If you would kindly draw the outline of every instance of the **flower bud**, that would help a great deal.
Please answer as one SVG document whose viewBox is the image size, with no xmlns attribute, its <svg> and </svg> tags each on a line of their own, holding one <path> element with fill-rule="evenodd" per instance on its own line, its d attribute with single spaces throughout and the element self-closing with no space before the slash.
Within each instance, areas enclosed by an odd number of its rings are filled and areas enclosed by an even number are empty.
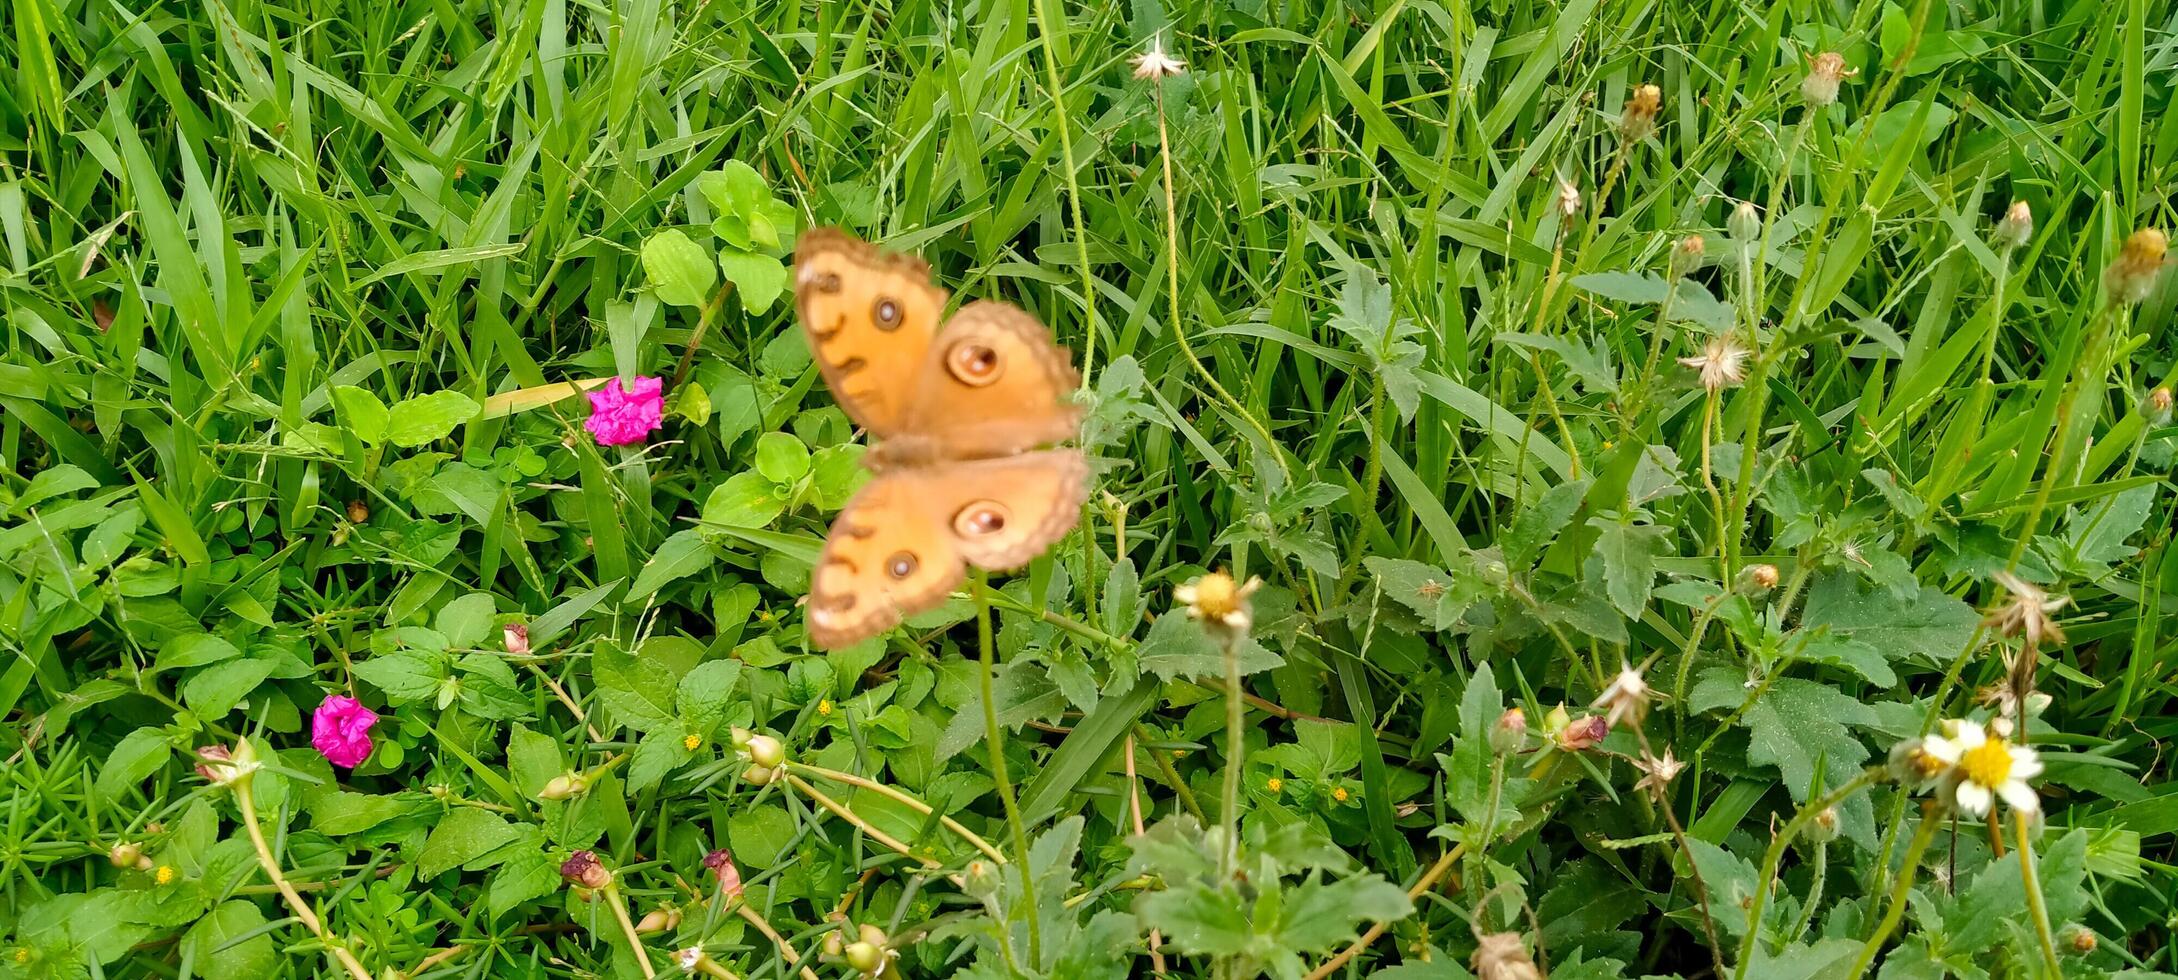
<svg viewBox="0 0 2178 980">
<path fill-rule="evenodd" d="M 2104 284 L 2112 304 L 2136 304 L 2144 300 L 2154 287 L 2165 260 L 2168 244 L 2165 233 L 2151 228 L 2142 228 L 2128 237 L 2119 254 L 2105 271 Z"/>
<path fill-rule="evenodd" d="M 503 629 L 503 645 L 508 654 L 520 656 L 529 654 L 531 650 L 528 625 L 521 623 L 507 623 Z"/>
<path fill-rule="evenodd" d="M 1493 752 L 1502 755 L 1516 751 L 1522 746 L 1528 726 L 1524 711 L 1517 705 L 1505 710 L 1490 730 L 1489 739 Z"/>
<path fill-rule="evenodd" d="M 1561 178 L 1558 182 L 1556 207 L 1562 216 L 1570 217 L 1581 211 L 1582 197 L 1579 188 L 1569 180 Z"/>
<path fill-rule="evenodd" d="M 197 750 L 201 761 L 195 767 L 197 774 L 208 781 L 221 786 L 235 786 L 247 780 L 260 766 L 256 759 L 253 745 L 245 738 L 232 748 L 222 745 L 210 745 Z"/>
<path fill-rule="evenodd" d="M 1609 734 L 1610 725 L 1602 715 L 1594 715 L 1572 721 L 1557 737 L 1557 744 L 1563 751 L 1574 752 L 1585 751 L 1599 743 Z"/>
<path fill-rule="evenodd" d="M 779 774 L 778 769 L 752 765 L 742 773 L 743 780 L 753 785 L 760 786 L 767 785 L 775 780 Z"/>
<path fill-rule="evenodd" d="M 2094 931 L 2083 926 L 2074 926 L 2068 932 L 2065 938 L 2065 943 L 2075 955 L 2085 956 L 2095 952 L 2099 945 L 2099 939 Z"/>
<path fill-rule="evenodd" d="M 612 875 L 602 864 L 595 852 L 586 849 L 576 851 L 561 865 L 560 874 L 567 883 L 593 890 L 603 889 L 612 883 Z"/>
<path fill-rule="evenodd" d="M 2158 426 L 2166 425 L 2172 420 L 2174 399 L 2172 387 L 2166 386 L 2157 386 L 2149 392 L 2145 400 L 2146 412 L 2151 422 Z"/>
<path fill-rule="evenodd" d="M 581 795 L 589 789 L 588 778 L 583 774 L 573 770 L 552 778 L 537 794 L 539 800 L 567 800 Z"/>
<path fill-rule="evenodd" d="M 130 842 L 120 842 L 112 846 L 108 853 L 109 862 L 117 868 L 140 870 L 149 870 L 153 863 L 143 853 L 140 845 Z"/>
<path fill-rule="evenodd" d="M 347 519 L 354 524 L 362 524 L 368 521 L 371 515 L 371 510 L 365 501 L 357 499 L 348 502 L 345 507 Z"/>
<path fill-rule="evenodd" d="M 750 760 L 757 766 L 769 769 L 775 769 L 783 765 L 785 760 L 783 745 L 776 738 L 766 735 L 757 734 L 751 736 L 745 744 Z"/>
<path fill-rule="evenodd" d="M 1774 564 L 1760 563 L 1747 567 L 1743 576 L 1747 586 L 1756 591 L 1766 592 L 1777 587 L 1780 580 L 1780 571 Z"/>
<path fill-rule="evenodd" d="M 1992 239 L 2000 248 L 2014 249 L 2024 246 L 2031 237 L 2033 228 L 2032 213 L 2028 203 L 2019 199 L 2011 204 L 2002 218 L 1998 220 L 1992 232 Z"/>
<path fill-rule="evenodd" d="M 1827 843 L 1836 840 L 1840 832 L 1840 814 L 1835 806 L 1830 806 L 1815 814 L 1806 827 L 1803 835 L 1810 841 L 1816 843 Z"/>
<path fill-rule="evenodd" d="M 1555 739 L 1564 732 L 1570 723 L 1570 718 L 1565 706 L 1561 703 L 1547 712 L 1543 722 L 1542 733 L 1545 737 Z"/>
<path fill-rule="evenodd" d="M 635 927 L 637 932 L 645 935 L 663 932 L 677 928 L 681 922 L 682 914 L 679 909 L 670 907 L 660 907 L 645 914 Z"/>
<path fill-rule="evenodd" d="M 865 975 L 874 975 L 884 966 L 884 956 L 881 948 L 870 943 L 858 941 L 844 946 L 843 957 L 849 966 Z"/>
<path fill-rule="evenodd" d="M 988 861 L 977 859 L 969 862 L 965 868 L 961 884 L 962 890 L 972 897 L 986 900 L 995 895 L 1000 883 L 1000 875 L 995 865 Z"/>
<path fill-rule="evenodd" d="M 743 892 L 743 885 L 741 877 L 729 851 L 722 849 L 710 851 L 703 859 L 704 866 L 712 871 L 718 882 L 721 892 L 729 897 L 739 897 Z"/>
<path fill-rule="evenodd" d="M 1727 220 L 1727 233 L 1737 243 L 1744 245 L 1753 243 L 1759 236 L 1762 223 L 1760 215 L 1751 201 L 1742 201 L 1737 204 Z"/>
<path fill-rule="evenodd" d="M 1690 234 L 1679 239 L 1674 248 L 1670 260 L 1671 267 L 1676 273 L 1684 274 L 1692 271 L 1700 266 L 1705 258 L 1706 243 L 1702 235 Z"/>
<path fill-rule="evenodd" d="M 1825 52 L 1809 58 L 1810 69 L 1801 86 L 1803 98 L 1810 108 L 1819 109 L 1830 106 L 1837 101 L 1840 85 L 1843 79 L 1855 75 L 1857 71 L 1847 69 L 1844 57 L 1838 52 Z"/>
</svg>

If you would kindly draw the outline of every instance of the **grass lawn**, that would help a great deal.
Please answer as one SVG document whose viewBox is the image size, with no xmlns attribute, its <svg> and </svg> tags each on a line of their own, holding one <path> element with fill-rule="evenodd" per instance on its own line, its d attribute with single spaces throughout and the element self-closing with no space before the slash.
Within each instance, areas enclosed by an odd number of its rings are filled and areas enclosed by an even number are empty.
<svg viewBox="0 0 2178 980">
<path fill-rule="evenodd" d="M 1184 4 L 482 0 L 13 0 L 0 43 L 0 977 L 1212 978 L 1910 980 L 2178 975 L 2178 551 L 2172 550 L 2178 286 L 2163 271 L 2178 165 L 2178 10 L 2167 3 L 1261 0 Z M 1066 372 L 1028 373 L 1048 335 L 1080 375 L 1078 427 L 1059 403 Z M 939 313 L 979 299 L 1018 304 L 1043 326 L 978 307 L 928 340 Z M 1073 446 L 1001 464 L 961 461 L 1052 441 Z M 986 559 L 971 533 L 1027 542 Z"/>
</svg>

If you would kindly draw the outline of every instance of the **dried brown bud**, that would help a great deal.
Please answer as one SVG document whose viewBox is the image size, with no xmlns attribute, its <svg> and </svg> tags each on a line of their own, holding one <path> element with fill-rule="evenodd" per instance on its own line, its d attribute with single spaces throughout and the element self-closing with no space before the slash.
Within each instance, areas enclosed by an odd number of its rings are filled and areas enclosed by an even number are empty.
<svg viewBox="0 0 2178 980">
<path fill-rule="evenodd" d="M 567 883 L 593 890 L 603 889 L 612 883 L 612 875 L 602 864 L 595 852 L 586 849 L 574 852 L 561 866 L 560 874 Z"/>
<path fill-rule="evenodd" d="M 717 879 L 721 891 L 729 897 L 739 897 L 743 891 L 743 885 L 741 877 L 729 851 L 722 849 L 710 851 L 703 859 L 704 866 L 711 871 Z"/>
<path fill-rule="evenodd" d="M 348 502 L 346 506 L 346 514 L 349 521 L 355 524 L 362 524 L 368 521 L 371 515 L 370 508 L 364 500 L 356 499 Z"/>
<path fill-rule="evenodd" d="M 2095 932 L 2083 926 L 2076 926 L 2067 932 L 2066 943 L 2075 954 L 2084 956 L 2092 953 L 2099 947 L 2099 940 Z"/>
<path fill-rule="evenodd" d="M 2104 284 L 2111 303 L 2116 304 L 2136 304 L 2145 299 L 2154 286 L 2165 260 L 2168 244 L 2166 234 L 2153 228 L 2143 228 L 2128 236 L 2119 255 L 2104 272 Z"/>
<path fill-rule="evenodd" d="M 1624 107 L 1618 125 L 1618 133 L 1623 141 L 1630 143 L 1645 139 L 1655 131 L 1655 119 L 1661 107 L 1661 89 L 1653 84 L 1644 84 L 1636 87 Z"/>
<path fill-rule="evenodd" d="M 1672 268 L 1681 273 L 1689 272 L 1699 267 L 1705 258 L 1706 250 L 1706 242 L 1700 234 L 1690 234 L 1683 237 L 1676 243 L 1671 259 Z"/>
<path fill-rule="evenodd" d="M 1766 592 L 1777 587 L 1780 580 L 1780 570 L 1773 564 L 1759 563 L 1748 567 L 1745 571 L 1745 578 L 1748 585 L 1757 590 Z"/>
<path fill-rule="evenodd" d="M 1571 721 L 1557 736 L 1557 744 L 1563 751 L 1574 752 L 1584 751 L 1593 747 L 1609 735 L 1610 725 L 1602 715 L 1593 715 Z"/>
</svg>

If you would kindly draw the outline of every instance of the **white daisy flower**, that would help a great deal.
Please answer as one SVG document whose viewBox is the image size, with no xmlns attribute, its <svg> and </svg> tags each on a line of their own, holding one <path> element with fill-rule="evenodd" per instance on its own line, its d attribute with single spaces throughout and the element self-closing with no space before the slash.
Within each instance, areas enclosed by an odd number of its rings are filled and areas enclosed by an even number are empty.
<svg viewBox="0 0 2178 980">
<path fill-rule="evenodd" d="M 1997 797 L 2016 810 L 2031 814 L 2039 810 L 2038 796 L 2027 780 L 2039 775 L 2044 769 L 2034 749 L 2013 744 L 2001 737 L 1991 738 L 1983 725 L 1969 721 L 1953 720 L 1945 722 L 1946 735 L 1924 738 L 1920 751 L 1950 767 L 1939 791 L 1950 797 L 1962 811 L 1977 818 L 1986 815 Z"/>
</svg>

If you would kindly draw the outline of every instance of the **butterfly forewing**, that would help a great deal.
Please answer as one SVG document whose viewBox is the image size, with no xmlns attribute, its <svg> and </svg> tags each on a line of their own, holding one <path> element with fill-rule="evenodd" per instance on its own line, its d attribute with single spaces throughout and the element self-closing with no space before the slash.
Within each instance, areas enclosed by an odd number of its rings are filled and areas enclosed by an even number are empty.
<svg viewBox="0 0 2178 980">
<path fill-rule="evenodd" d="M 814 357 L 836 401 L 853 421 L 881 437 L 899 433 L 910 408 L 915 388 L 903 381 L 923 369 L 947 299 L 947 292 L 931 283 L 928 266 L 920 260 L 887 252 L 835 229 L 816 229 L 802 235 L 796 246 L 795 302 Z"/>
</svg>

